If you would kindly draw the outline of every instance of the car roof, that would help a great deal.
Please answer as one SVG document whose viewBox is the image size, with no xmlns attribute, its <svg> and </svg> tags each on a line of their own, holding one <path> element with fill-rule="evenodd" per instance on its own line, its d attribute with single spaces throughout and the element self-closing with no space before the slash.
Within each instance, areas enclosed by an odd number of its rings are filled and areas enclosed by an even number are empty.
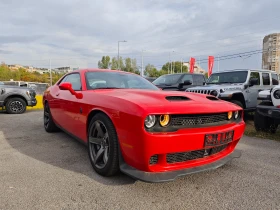
<svg viewBox="0 0 280 210">
<path fill-rule="evenodd" d="M 130 74 L 135 74 L 131 72 L 128 72 L 120 70 L 103 69 L 95 68 L 86 68 L 84 69 L 75 70 L 69 73 L 76 72 L 116 72 Z"/>
<path fill-rule="evenodd" d="M 278 74 L 274 71 L 265 69 L 227 69 L 229 70 L 224 70 L 217 72 L 212 72 L 215 73 L 220 73 L 231 72 L 236 71 L 234 72 L 239 71 L 249 71 L 249 70 L 253 71 L 266 72 L 270 73 L 274 73 Z"/>
</svg>

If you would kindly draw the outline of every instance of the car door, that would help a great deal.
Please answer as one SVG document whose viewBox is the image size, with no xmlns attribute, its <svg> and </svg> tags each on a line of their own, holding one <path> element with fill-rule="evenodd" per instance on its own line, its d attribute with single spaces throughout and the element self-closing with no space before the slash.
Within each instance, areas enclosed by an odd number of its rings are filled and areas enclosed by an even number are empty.
<svg viewBox="0 0 280 210">
<path fill-rule="evenodd" d="M 255 85 L 248 87 L 247 93 L 248 95 L 248 99 L 247 108 L 255 108 L 257 106 L 258 100 L 258 95 L 261 90 L 261 85 L 262 87 L 260 76 L 260 72 L 256 71 L 250 71 L 250 75 L 249 80 L 250 82 L 250 79 L 255 78 L 257 79 L 257 83 Z"/>
<path fill-rule="evenodd" d="M 72 134 L 77 136 L 78 130 L 77 128 L 81 120 L 80 116 L 82 99 L 78 99 L 76 96 L 71 94 L 70 91 L 66 90 L 60 90 L 59 97 L 60 104 L 62 111 L 60 115 L 61 119 L 61 123 L 62 127 Z M 68 75 L 66 82 L 68 82 L 72 84 L 72 88 L 76 93 L 82 92 L 81 77 L 80 73 L 79 72 L 75 72 Z"/>
<path fill-rule="evenodd" d="M 50 105 L 51 114 L 55 122 L 60 126 L 62 126 L 63 119 L 62 114 L 62 107 L 59 94 L 60 94 L 61 90 L 59 88 L 59 84 L 60 84 L 67 81 L 67 76 L 68 78 L 67 74 L 65 77 L 60 80 L 58 84 L 51 87 L 50 92 L 50 96 L 48 99 L 49 107 Z"/>
<path fill-rule="evenodd" d="M 180 91 L 184 91 L 188 88 L 193 87 L 193 84 L 194 83 L 193 79 L 193 75 L 191 74 L 185 74 L 181 79 L 181 81 L 179 82 L 184 83 L 184 81 L 189 80 L 192 84 L 192 85 L 183 85 L 180 89 Z"/>
</svg>

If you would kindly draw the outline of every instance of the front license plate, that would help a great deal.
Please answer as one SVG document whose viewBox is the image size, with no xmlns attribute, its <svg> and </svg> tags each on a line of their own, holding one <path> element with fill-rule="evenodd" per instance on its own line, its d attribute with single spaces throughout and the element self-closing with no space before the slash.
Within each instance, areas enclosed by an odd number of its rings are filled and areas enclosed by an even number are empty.
<svg viewBox="0 0 280 210">
<path fill-rule="evenodd" d="M 216 146 L 222 145 L 227 143 L 232 142 L 234 134 L 234 133 L 233 129 L 232 131 L 224 132 L 222 133 L 208 134 L 205 135 L 204 145 L 205 147 Z"/>
</svg>

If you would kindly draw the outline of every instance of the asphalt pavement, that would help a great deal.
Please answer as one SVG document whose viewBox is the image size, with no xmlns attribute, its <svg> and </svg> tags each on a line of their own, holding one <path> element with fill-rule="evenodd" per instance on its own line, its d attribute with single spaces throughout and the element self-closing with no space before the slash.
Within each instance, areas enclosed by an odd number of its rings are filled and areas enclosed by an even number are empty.
<svg viewBox="0 0 280 210">
<path fill-rule="evenodd" d="M 51 134 L 45 132 L 43 126 L 43 111 L 29 111 L 20 115 L 11 115 L 0 112 L 0 209 L 6 210 L 57 209 L 69 210 L 76 209 L 160 209 L 244 209 L 280 209 L 280 142 L 255 138 L 243 137 L 237 148 L 242 150 L 242 157 L 222 167 L 214 170 L 182 177 L 172 182 L 152 184 L 134 180 L 127 176 L 122 174 L 115 177 L 105 178 L 96 174 L 92 168 L 89 161 L 86 147 L 63 132 Z"/>
</svg>

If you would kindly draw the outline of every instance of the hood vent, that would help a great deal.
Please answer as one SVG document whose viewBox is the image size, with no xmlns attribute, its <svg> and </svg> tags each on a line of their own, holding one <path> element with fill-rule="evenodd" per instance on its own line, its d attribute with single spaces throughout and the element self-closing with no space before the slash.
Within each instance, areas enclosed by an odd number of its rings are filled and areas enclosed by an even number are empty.
<svg viewBox="0 0 280 210">
<path fill-rule="evenodd" d="M 218 98 L 211 96 L 206 96 L 206 98 L 210 100 L 215 101 L 220 100 Z"/>
<path fill-rule="evenodd" d="M 169 101 L 186 101 L 191 100 L 187 97 L 183 96 L 168 96 L 165 98 Z"/>
</svg>

